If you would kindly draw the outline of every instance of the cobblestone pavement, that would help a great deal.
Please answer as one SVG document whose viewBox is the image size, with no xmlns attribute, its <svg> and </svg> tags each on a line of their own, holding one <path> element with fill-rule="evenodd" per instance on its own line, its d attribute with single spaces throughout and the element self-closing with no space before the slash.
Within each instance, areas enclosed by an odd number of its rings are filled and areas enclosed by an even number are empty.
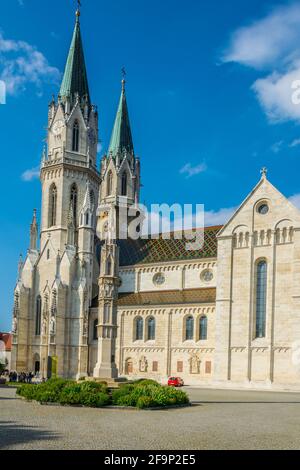
<svg viewBox="0 0 300 470">
<path fill-rule="evenodd" d="M 238 392 L 212 390 L 186 389 L 194 403 L 193 407 L 161 411 L 141 411 L 75 408 L 42 406 L 36 403 L 27 403 L 15 397 L 15 390 L 0 388 L 0 449 L 62 449 L 145 450 L 244 449 L 300 449 L 300 394 L 260 392 Z"/>
</svg>

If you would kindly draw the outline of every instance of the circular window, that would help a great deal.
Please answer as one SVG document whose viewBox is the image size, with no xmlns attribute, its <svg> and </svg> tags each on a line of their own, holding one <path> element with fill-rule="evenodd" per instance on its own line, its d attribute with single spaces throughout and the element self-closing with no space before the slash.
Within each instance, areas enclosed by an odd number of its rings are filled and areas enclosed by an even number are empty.
<svg viewBox="0 0 300 470">
<path fill-rule="evenodd" d="M 269 208 L 268 204 L 264 202 L 259 205 L 258 204 L 257 212 L 261 215 L 265 215 L 269 212 Z"/>
<path fill-rule="evenodd" d="M 165 275 L 162 273 L 157 273 L 153 278 L 153 283 L 158 286 L 160 286 L 164 284 L 165 282 Z"/>
<path fill-rule="evenodd" d="M 200 278 L 201 276 L 201 280 L 205 282 L 210 282 L 212 281 L 214 276 L 212 271 L 210 270 L 206 270 L 202 272 Z"/>
</svg>

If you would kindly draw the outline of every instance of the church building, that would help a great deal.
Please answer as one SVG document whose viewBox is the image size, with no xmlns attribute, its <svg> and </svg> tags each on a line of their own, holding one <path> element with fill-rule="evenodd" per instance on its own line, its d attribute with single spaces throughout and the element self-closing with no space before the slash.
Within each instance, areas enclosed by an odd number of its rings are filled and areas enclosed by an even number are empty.
<svg viewBox="0 0 300 470">
<path fill-rule="evenodd" d="M 120 240 L 114 234 L 120 225 L 120 214 L 139 203 L 142 165 L 135 152 L 127 104 L 125 79 L 122 83 L 121 95 L 109 147 L 97 169 L 98 112 L 90 96 L 80 25 L 80 11 L 76 11 L 75 27 L 59 95 L 49 103 L 47 145 L 43 152 L 40 177 L 42 190 L 41 223 L 39 229 L 35 210 L 30 228 L 30 243 L 26 259 L 20 260 L 17 284 L 14 293 L 11 370 L 38 372 L 44 377 L 92 378 L 102 380 L 149 378 L 166 383 L 169 376 L 181 376 L 186 384 L 207 387 L 245 388 L 279 390 L 300 390 L 300 293 L 300 211 L 271 184 L 264 169 L 260 179 L 232 217 L 224 226 L 204 228 L 204 244 L 197 250 L 187 252 L 185 242 L 173 234 L 169 240 L 163 237 Z"/>
</svg>

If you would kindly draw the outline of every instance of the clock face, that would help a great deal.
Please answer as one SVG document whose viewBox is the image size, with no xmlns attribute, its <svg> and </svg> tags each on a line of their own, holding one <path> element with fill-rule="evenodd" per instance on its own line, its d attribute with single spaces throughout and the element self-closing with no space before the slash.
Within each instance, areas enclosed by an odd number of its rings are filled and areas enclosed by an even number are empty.
<svg viewBox="0 0 300 470">
<path fill-rule="evenodd" d="M 64 124 L 65 123 L 61 120 L 59 120 L 55 122 L 52 129 L 53 134 L 57 136 L 61 134 Z"/>
<path fill-rule="evenodd" d="M 95 132 L 93 128 L 89 128 L 88 133 L 88 137 L 91 144 L 91 145 L 95 145 L 96 143 L 96 136 Z"/>
</svg>

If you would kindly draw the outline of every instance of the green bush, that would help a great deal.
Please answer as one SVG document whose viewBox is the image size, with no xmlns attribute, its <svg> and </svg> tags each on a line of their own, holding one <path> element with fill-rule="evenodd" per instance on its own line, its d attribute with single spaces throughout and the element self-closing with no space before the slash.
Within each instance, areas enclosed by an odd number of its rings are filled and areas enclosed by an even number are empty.
<svg viewBox="0 0 300 470">
<path fill-rule="evenodd" d="M 134 385 L 150 385 L 159 386 L 157 387 L 161 386 L 157 381 L 150 379 L 140 379 L 133 382 Z"/>
<path fill-rule="evenodd" d="M 80 405 L 90 407 L 98 407 L 107 406 L 110 402 L 110 398 L 107 392 L 107 388 L 105 383 L 87 382 L 81 382 L 77 384 L 76 382 L 60 379 L 52 379 L 40 385 L 22 385 L 17 391 L 18 394 L 28 400 L 35 400 L 44 403 L 59 403 L 63 405 Z"/>
<path fill-rule="evenodd" d="M 132 406 L 140 408 L 161 407 L 176 405 L 186 404 L 190 403 L 186 393 L 179 390 L 162 386 L 156 383 L 152 383 L 148 384 L 144 381 L 130 386 L 130 385 L 125 386 L 113 392 L 112 399 L 113 404 L 119 406 Z"/>
<path fill-rule="evenodd" d="M 17 391 L 18 394 L 28 400 L 34 400 L 46 403 L 59 403 L 63 405 L 77 405 L 89 407 L 101 407 L 109 405 L 111 402 L 117 406 L 125 406 L 136 407 L 140 409 L 155 407 L 163 407 L 175 405 L 188 404 L 189 400 L 186 393 L 177 389 L 163 386 L 152 380 L 144 380 L 131 384 L 124 384 L 118 389 L 113 391 L 110 398 L 106 383 L 88 382 L 76 382 L 60 379 L 53 379 L 39 385 L 22 385 Z"/>
<path fill-rule="evenodd" d="M 107 387 L 106 383 L 102 382 L 90 382 L 88 381 L 81 384 L 80 383 L 81 389 L 82 391 L 87 392 L 92 392 L 90 393 L 99 392 L 105 392 L 107 391 Z"/>
<path fill-rule="evenodd" d="M 141 396 L 137 401 L 137 405 L 136 403 L 137 408 L 141 409 L 154 407 L 155 405 L 151 397 L 145 396 Z"/>
</svg>

